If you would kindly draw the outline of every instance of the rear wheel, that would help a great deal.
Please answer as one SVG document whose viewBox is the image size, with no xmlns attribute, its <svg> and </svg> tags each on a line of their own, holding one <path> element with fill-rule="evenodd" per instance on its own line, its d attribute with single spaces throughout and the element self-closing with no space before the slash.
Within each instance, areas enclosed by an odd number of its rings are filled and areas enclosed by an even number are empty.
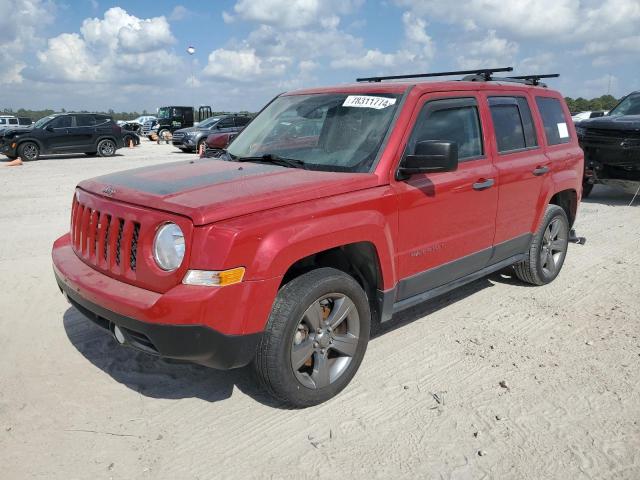
<svg viewBox="0 0 640 480">
<path fill-rule="evenodd" d="M 97 152 L 99 156 L 104 157 L 110 157 L 115 154 L 116 148 L 115 142 L 109 139 L 103 139 L 98 143 L 97 148 Z"/>
<path fill-rule="evenodd" d="M 371 315 L 366 295 L 360 286 L 352 277 L 338 270 L 330 268 L 320 268 L 296 278 L 282 287 L 276 299 L 262 339 L 257 351 L 254 366 L 258 377 L 263 385 L 271 394 L 291 407 L 301 408 L 319 404 L 338 394 L 353 378 L 364 356 L 369 339 Z"/>
<path fill-rule="evenodd" d="M 33 142 L 25 142 L 18 147 L 18 156 L 26 161 L 32 161 L 38 158 L 40 153 L 39 148 L 37 144 Z"/>
<path fill-rule="evenodd" d="M 532 240 L 529 251 L 524 261 L 514 266 L 516 275 L 522 281 L 535 285 L 543 285 L 551 282 L 557 277 L 563 265 L 568 248 L 569 230 L 569 223 L 565 211 L 557 205 L 548 205 L 546 212 L 539 228 Z"/>
</svg>

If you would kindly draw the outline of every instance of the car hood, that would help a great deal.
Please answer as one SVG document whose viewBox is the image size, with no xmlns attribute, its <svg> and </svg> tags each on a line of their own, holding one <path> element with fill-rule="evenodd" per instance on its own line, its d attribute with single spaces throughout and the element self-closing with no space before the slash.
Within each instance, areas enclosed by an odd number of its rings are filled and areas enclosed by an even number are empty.
<svg viewBox="0 0 640 480">
<path fill-rule="evenodd" d="M 378 178 L 375 174 L 324 172 L 281 167 L 275 165 L 246 162 L 240 163 L 214 159 L 202 159 L 177 162 L 119 172 L 83 181 L 78 188 L 103 196 L 107 196 L 119 201 L 179 214 L 189 217 L 195 225 L 203 225 L 256 212 L 377 186 Z"/>
<path fill-rule="evenodd" d="M 33 127 L 29 126 L 26 126 L 22 127 L 17 127 L 3 128 L 5 129 L 0 128 L 0 134 L 5 136 L 7 137 L 11 137 L 32 130 Z"/>
<path fill-rule="evenodd" d="M 626 130 L 635 131 L 640 130 L 640 115 L 627 115 L 625 116 L 608 117 L 606 116 L 585 120 L 576 124 L 583 128 L 590 128 L 618 130 Z"/>
</svg>

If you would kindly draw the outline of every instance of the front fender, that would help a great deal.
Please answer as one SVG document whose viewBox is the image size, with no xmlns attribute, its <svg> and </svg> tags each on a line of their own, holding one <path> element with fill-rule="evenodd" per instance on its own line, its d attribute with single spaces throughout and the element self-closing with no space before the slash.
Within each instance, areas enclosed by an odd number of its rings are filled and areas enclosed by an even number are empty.
<svg viewBox="0 0 640 480">
<path fill-rule="evenodd" d="M 393 252 L 397 221 L 397 211 L 393 194 L 387 185 L 292 205 L 245 216 L 208 226 L 196 228 L 192 249 L 192 268 L 205 269 L 221 269 L 246 266 L 246 281 L 261 280 L 283 276 L 292 264 L 303 258 L 332 248 L 360 242 L 369 242 L 375 247 L 378 256 L 384 289 L 392 288 L 396 282 L 396 272 Z"/>
</svg>

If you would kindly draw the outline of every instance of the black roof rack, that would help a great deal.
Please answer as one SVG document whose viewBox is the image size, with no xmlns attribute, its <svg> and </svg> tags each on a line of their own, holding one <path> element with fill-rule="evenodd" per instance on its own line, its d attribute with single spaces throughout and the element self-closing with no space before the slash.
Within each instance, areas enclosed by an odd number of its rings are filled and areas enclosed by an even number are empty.
<svg viewBox="0 0 640 480">
<path fill-rule="evenodd" d="M 387 76 L 382 76 L 358 78 L 355 80 L 358 82 L 380 82 L 383 80 L 391 80 L 417 78 L 435 77 L 459 75 L 475 75 L 487 81 L 491 80 L 493 73 L 500 72 L 509 72 L 513 71 L 513 67 L 503 67 L 501 68 L 465 70 L 461 71 L 440 72 L 432 73 L 416 74 Z"/>
<path fill-rule="evenodd" d="M 533 85 L 537 85 L 541 84 L 540 79 L 547 78 L 556 78 L 560 76 L 559 74 L 540 74 L 538 75 L 530 75 L 514 76 L 508 77 L 518 80 L 524 80 L 531 83 Z"/>
</svg>

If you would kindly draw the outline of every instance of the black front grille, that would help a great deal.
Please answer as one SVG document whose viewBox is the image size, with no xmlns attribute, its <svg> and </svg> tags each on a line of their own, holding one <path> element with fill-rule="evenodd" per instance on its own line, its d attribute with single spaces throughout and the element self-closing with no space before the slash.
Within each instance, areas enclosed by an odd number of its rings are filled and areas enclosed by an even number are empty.
<svg viewBox="0 0 640 480">
<path fill-rule="evenodd" d="M 131 243 L 130 262 L 130 266 L 132 271 L 136 271 L 137 259 L 137 252 L 138 240 L 140 228 L 140 224 L 136 222 L 134 226 L 133 234 Z"/>
<path fill-rule="evenodd" d="M 124 228 L 124 221 L 123 219 L 119 219 L 119 227 L 118 229 L 116 243 L 115 262 L 117 265 L 121 265 L 120 264 L 121 242 Z"/>
</svg>

